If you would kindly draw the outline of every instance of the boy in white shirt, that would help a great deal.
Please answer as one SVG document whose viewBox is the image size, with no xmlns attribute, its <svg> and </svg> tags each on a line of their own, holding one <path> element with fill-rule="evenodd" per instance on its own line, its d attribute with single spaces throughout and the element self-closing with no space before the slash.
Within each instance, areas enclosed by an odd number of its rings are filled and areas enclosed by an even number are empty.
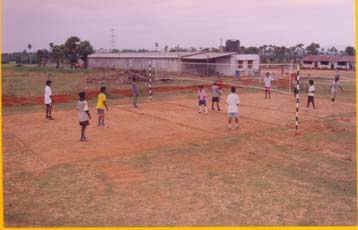
<svg viewBox="0 0 358 230">
<path fill-rule="evenodd" d="M 269 74 L 269 72 L 266 72 L 266 77 L 264 77 L 264 81 L 265 93 L 265 99 L 267 99 L 267 95 L 268 93 L 268 97 L 270 100 L 271 88 L 271 83 L 273 79 Z"/>
<path fill-rule="evenodd" d="M 236 88 L 235 87 L 231 87 L 231 92 L 227 97 L 226 102 L 228 106 L 228 129 L 231 129 L 231 122 L 232 118 L 235 118 L 236 124 L 236 128 L 240 127 L 239 126 L 238 121 L 238 105 L 240 104 L 240 100 L 238 94 L 234 93 L 236 92 Z"/>
<path fill-rule="evenodd" d="M 85 135 L 85 132 L 86 128 L 89 124 L 89 119 L 91 119 L 91 114 L 90 116 L 88 104 L 85 97 L 85 92 L 80 92 L 79 95 L 79 100 L 77 103 L 77 108 L 79 120 L 79 124 L 81 127 L 81 136 L 80 141 L 86 141 L 87 139 Z"/>
<path fill-rule="evenodd" d="M 44 91 L 44 103 L 46 107 L 46 119 L 53 120 L 55 119 L 51 116 L 52 107 L 52 103 L 53 105 L 54 101 L 52 97 L 52 91 L 50 85 L 51 87 L 51 80 L 47 80 L 46 83 L 46 85 Z"/>
<path fill-rule="evenodd" d="M 315 105 L 314 101 L 315 91 L 314 81 L 313 80 L 309 80 L 309 84 L 308 95 L 307 108 L 306 106 L 305 111 L 308 111 L 308 109 L 311 102 L 313 106 L 314 111 L 315 109 Z"/>
</svg>

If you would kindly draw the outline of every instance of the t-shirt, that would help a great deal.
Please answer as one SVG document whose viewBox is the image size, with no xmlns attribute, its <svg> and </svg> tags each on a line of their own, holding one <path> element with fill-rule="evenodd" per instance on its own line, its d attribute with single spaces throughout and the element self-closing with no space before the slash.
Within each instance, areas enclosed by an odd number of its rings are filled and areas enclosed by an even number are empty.
<svg viewBox="0 0 358 230">
<path fill-rule="evenodd" d="M 294 89 L 298 88 L 297 87 L 297 80 L 294 80 L 292 84 Z"/>
<path fill-rule="evenodd" d="M 315 86 L 314 85 L 310 85 L 308 91 L 308 96 L 315 96 Z"/>
<path fill-rule="evenodd" d="M 220 91 L 218 85 L 213 85 L 212 88 L 212 97 L 219 97 L 220 95 Z"/>
<path fill-rule="evenodd" d="M 336 82 L 337 81 L 333 81 L 331 89 L 331 92 L 337 92 L 338 88 L 338 81 Z"/>
<path fill-rule="evenodd" d="M 205 100 L 206 94 L 204 89 L 200 90 L 199 90 L 197 94 L 197 95 L 199 98 L 199 100 Z"/>
<path fill-rule="evenodd" d="M 51 104 L 52 102 L 51 98 L 49 97 L 52 96 L 52 92 L 51 88 L 47 85 L 45 86 L 44 99 L 44 103 L 47 104 Z"/>
<path fill-rule="evenodd" d="M 240 100 L 238 95 L 234 93 L 230 93 L 227 97 L 226 102 L 228 105 L 228 113 L 238 113 L 238 104 L 240 104 Z"/>
<path fill-rule="evenodd" d="M 267 87 L 271 87 L 271 83 L 273 79 L 272 78 L 271 76 L 267 77 L 264 77 L 264 86 Z"/>
<path fill-rule="evenodd" d="M 89 120 L 89 117 L 86 111 L 89 111 L 88 105 L 87 101 L 78 101 L 77 105 L 77 109 L 78 113 L 79 121 L 82 122 Z"/>
<path fill-rule="evenodd" d="M 220 90 L 221 89 L 222 89 L 223 84 L 222 81 L 223 80 L 219 80 L 218 79 L 217 84 Z"/>
<path fill-rule="evenodd" d="M 335 76 L 336 77 L 334 78 L 339 80 L 340 78 L 340 73 L 338 71 Z"/>
<path fill-rule="evenodd" d="M 106 100 L 106 95 L 104 93 L 100 93 L 98 96 L 97 109 L 104 109 L 105 107 L 104 103 Z"/>
</svg>

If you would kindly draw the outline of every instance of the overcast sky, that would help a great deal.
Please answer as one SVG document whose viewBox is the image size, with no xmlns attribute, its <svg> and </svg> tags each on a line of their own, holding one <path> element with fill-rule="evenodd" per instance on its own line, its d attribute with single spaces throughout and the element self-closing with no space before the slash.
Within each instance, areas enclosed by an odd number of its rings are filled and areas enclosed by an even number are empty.
<svg viewBox="0 0 358 230">
<path fill-rule="evenodd" d="M 291 46 L 300 43 L 308 45 L 312 42 L 317 42 L 322 46 L 354 46 L 355 37 L 354 28 L 354 0 L 186 0 L 3 0 L 2 24 L 3 34 L 2 52 L 23 51 L 30 42 L 34 51 L 41 48 L 48 48 L 48 43 L 63 44 L 68 37 L 73 35 L 77 36 L 82 40 L 89 40 L 95 49 L 104 48 L 111 48 L 111 28 L 115 28 L 115 48 L 139 48 L 154 49 L 154 43 L 158 41 L 160 50 L 166 45 L 173 47 L 179 44 L 182 47 L 219 47 L 221 38 L 226 39 L 239 39 L 243 46 L 256 46 L 267 44 Z"/>
</svg>

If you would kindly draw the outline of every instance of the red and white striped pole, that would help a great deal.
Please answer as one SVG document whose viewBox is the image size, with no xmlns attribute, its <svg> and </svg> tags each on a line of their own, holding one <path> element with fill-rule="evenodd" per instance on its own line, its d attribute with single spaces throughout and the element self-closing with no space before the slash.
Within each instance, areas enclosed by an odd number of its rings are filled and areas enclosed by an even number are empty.
<svg viewBox="0 0 358 230">
<path fill-rule="evenodd" d="M 152 65 L 150 61 L 149 66 L 149 74 L 148 72 L 149 80 L 149 100 L 152 101 L 152 75 L 151 70 L 152 72 Z"/>
<path fill-rule="evenodd" d="M 299 64 L 297 64 L 297 72 L 296 81 L 297 83 L 296 87 L 297 91 L 296 98 L 296 130 L 298 130 L 298 122 L 299 116 L 298 118 L 299 114 L 299 85 L 300 71 Z"/>
</svg>

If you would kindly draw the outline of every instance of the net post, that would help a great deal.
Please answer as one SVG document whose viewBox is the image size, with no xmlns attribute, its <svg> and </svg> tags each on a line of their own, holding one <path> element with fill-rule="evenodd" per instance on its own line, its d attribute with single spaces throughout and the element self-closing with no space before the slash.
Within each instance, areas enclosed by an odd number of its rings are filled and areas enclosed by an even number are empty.
<svg viewBox="0 0 358 230">
<path fill-rule="evenodd" d="M 149 101 L 152 101 L 152 63 L 150 60 L 149 65 L 148 77 L 149 83 Z"/>
<path fill-rule="evenodd" d="M 299 109 L 299 81 L 300 75 L 299 77 L 300 72 L 300 68 L 298 63 L 297 65 L 297 74 L 296 79 L 297 83 L 296 90 L 297 88 L 296 101 L 296 130 L 298 130 Z"/>
</svg>

